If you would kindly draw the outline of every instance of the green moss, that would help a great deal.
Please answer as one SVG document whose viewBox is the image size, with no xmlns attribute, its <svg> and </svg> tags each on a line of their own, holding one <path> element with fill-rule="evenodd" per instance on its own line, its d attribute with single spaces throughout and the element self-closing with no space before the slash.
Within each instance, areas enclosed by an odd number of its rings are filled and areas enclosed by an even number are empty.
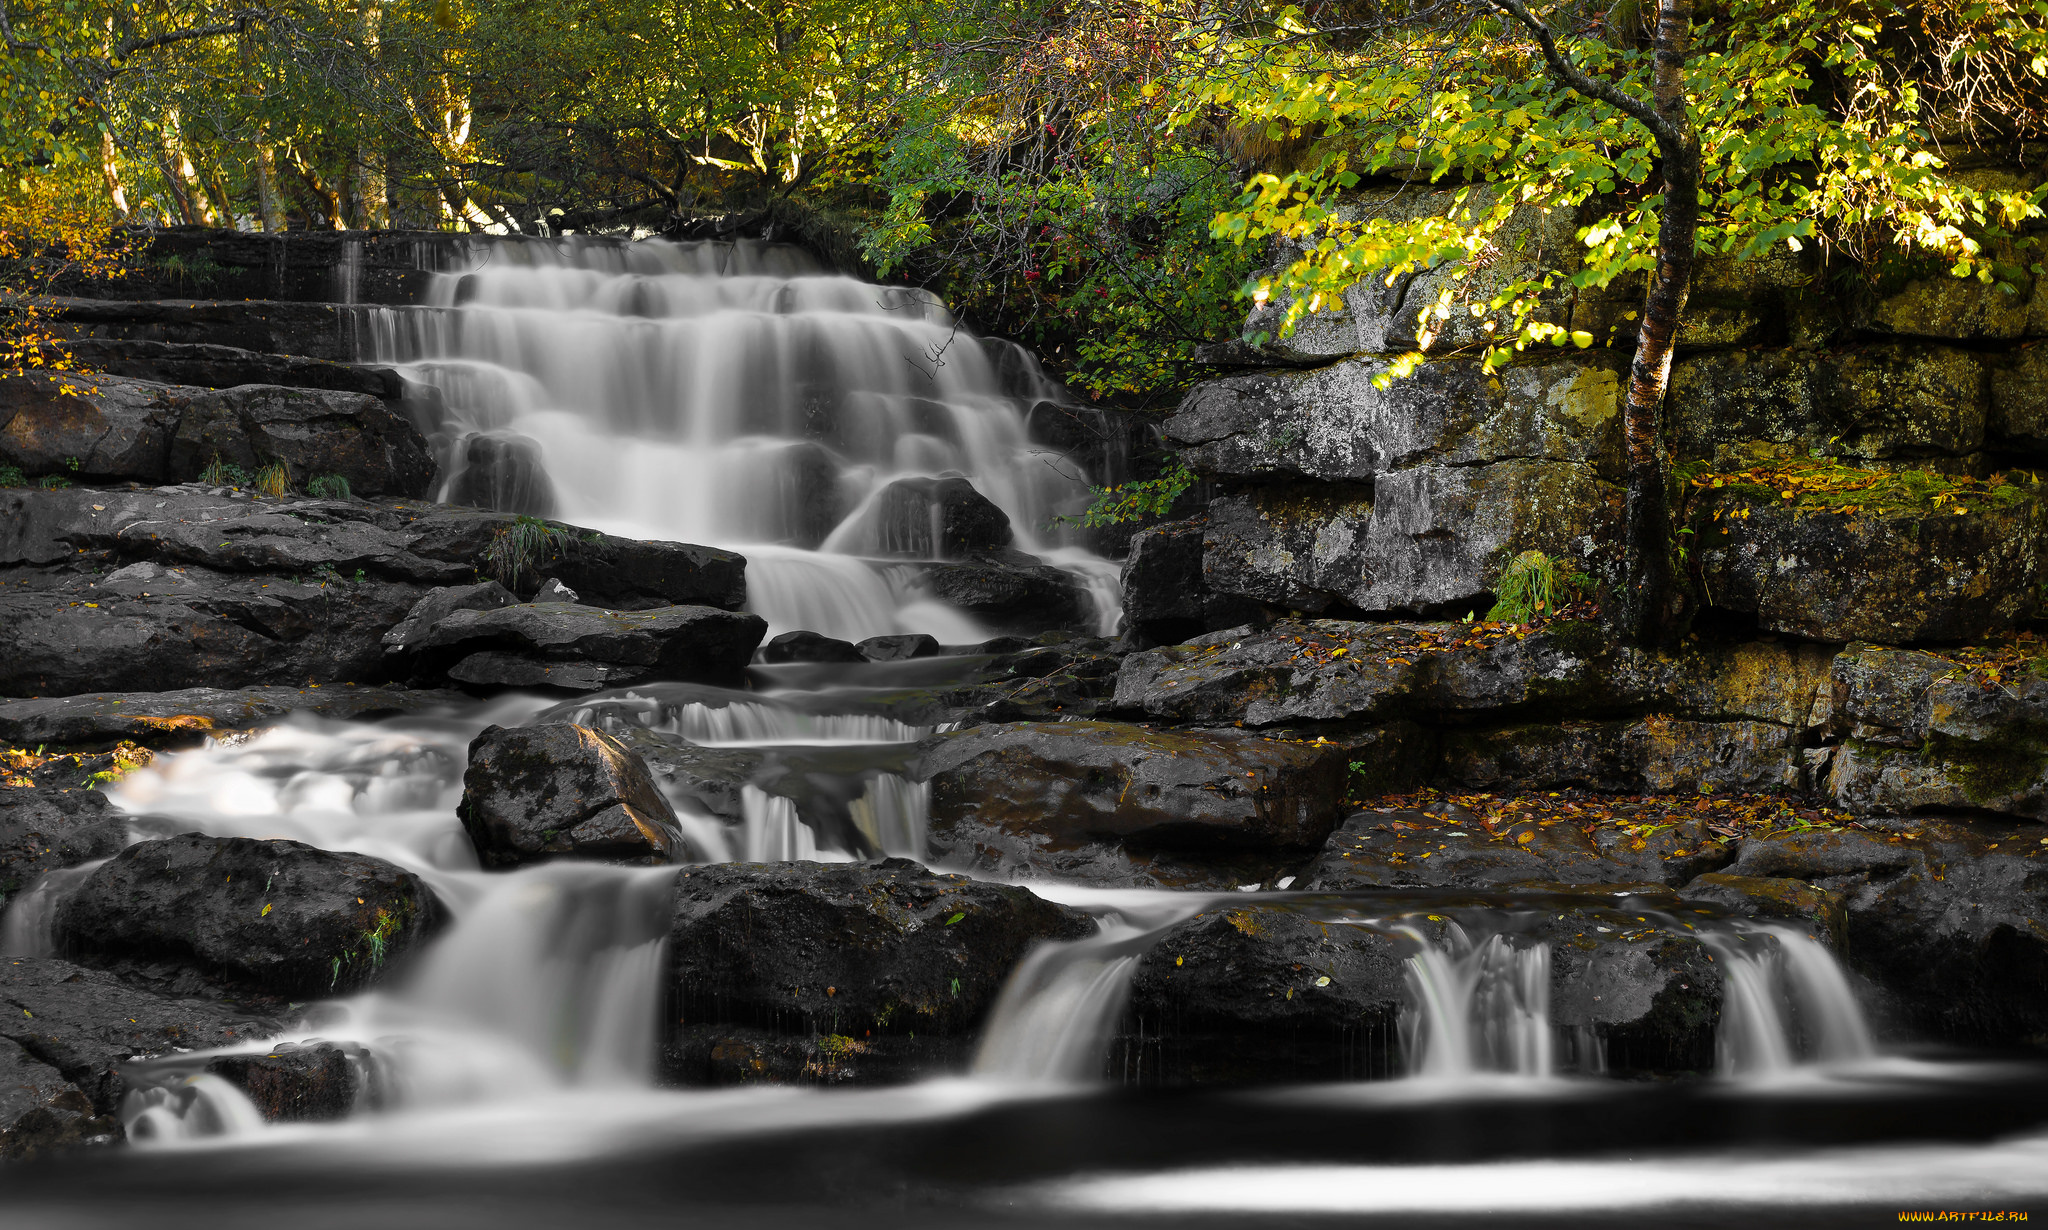
<svg viewBox="0 0 2048 1230">
<path fill-rule="evenodd" d="M 2002 729 L 1994 739 L 1981 741 L 1940 734 L 1931 735 L 1922 752 L 1923 757 L 1942 766 L 1972 804 L 1990 806 L 2031 790 L 2048 774 L 2048 730 L 2040 730 L 2030 723 Z"/>
</svg>

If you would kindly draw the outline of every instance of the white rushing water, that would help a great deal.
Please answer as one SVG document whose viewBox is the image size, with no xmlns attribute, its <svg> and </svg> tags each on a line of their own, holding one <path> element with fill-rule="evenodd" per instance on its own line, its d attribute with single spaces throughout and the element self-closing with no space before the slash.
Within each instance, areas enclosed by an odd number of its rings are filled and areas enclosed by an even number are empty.
<svg viewBox="0 0 2048 1230">
<path fill-rule="evenodd" d="M 926 632 L 954 645 L 982 640 L 988 629 L 934 599 L 908 561 L 940 558 L 935 512 L 891 483 L 960 474 L 1008 517 L 1017 547 L 1067 569 L 1093 598 L 1099 632 L 1115 630 L 1116 566 L 1076 546 L 1053 519 L 1084 507 L 1091 476 L 1074 460 L 1029 440 L 1026 414 L 1035 403 L 1069 401 L 1022 348 L 965 334 L 929 293 L 825 274 L 800 250 L 755 243 L 480 242 L 469 272 L 435 274 L 422 307 L 364 309 L 368 354 L 439 390 L 447 409 L 433 431 L 449 492 L 464 492 L 467 458 L 493 446 L 518 451 L 545 469 L 545 483 L 513 486 L 528 509 L 623 535 L 735 547 L 747 554 L 750 604 L 777 632 L 802 628 L 850 639 L 891 632 Z"/>
<path fill-rule="evenodd" d="M 1785 923 L 1757 922 L 1737 928 L 1701 932 L 1721 968 L 1724 991 L 1721 1027 L 1716 1033 L 1718 1074 L 1733 1079 L 1766 1082 L 1782 1078 L 1803 1063 L 1839 1066 L 1868 1063 L 1879 1054 L 1870 1029 L 1841 968 L 1827 948 L 1804 929 Z"/>
</svg>

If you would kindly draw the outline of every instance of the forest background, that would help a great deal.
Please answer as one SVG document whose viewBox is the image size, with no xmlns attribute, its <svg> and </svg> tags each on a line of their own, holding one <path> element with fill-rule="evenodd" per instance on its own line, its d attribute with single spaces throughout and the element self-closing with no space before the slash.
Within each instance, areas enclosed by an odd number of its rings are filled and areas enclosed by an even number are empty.
<svg viewBox="0 0 2048 1230">
<path fill-rule="evenodd" d="M 18 305 L 86 267 L 106 275 L 139 258 L 126 238 L 151 225 L 700 234 L 707 218 L 763 214 L 833 231 L 873 276 L 930 286 L 976 327 L 1027 342 L 1082 391 L 1131 408 L 1166 408 L 1192 382 L 1229 362 L 1249 301 L 1285 306 L 1280 323 L 1339 301 L 1351 283 L 1449 265 L 1463 285 L 1418 308 L 1424 328 L 1466 311 L 1488 323 L 1478 348 L 1499 362 L 1530 346 L 1633 345 L 1634 337 L 1572 335 L 1544 314 L 1546 295 L 1622 285 L 1654 268 L 1664 180 L 1654 135 L 1625 109 L 1568 88 L 1547 68 L 1539 24 L 1572 65 L 1629 98 L 1653 96 L 1654 1 L 1338 0 L 1292 7 L 1225 0 L 312 0 L 0 0 L 0 282 Z M 1844 293 L 1935 268 L 2022 293 L 2041 270 L 2029 229 L 2042 216 L 2048 0 L 1708 0 L 1685 6 L 1692 32 L 1684 83 L 1700 146 L 1698 250 L 1733 257 L 1810 247 Z M 1513 283 L 1484 278 L 1515 215 L 1530 210 L 1567 212 L 1578 240 Z M 1426 184 L 1467 188 L 1451 216 L 1346 206 L 1360 192 Z M 15 331 L 13 360 L 39 361 L 32 332 Z M 202 295 L 205 269 L 179 270 Z"/>
</svg>

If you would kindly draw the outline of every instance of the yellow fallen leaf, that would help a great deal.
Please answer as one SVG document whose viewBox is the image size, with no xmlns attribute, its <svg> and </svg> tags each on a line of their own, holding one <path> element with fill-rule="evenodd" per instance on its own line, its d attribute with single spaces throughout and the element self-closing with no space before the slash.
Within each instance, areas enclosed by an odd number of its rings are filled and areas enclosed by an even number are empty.
<svg viewBox="0 0 2048 1230">
<path fill-rule="evenodd" d="M 260 917 L 266 916 L 271 912 L 274 907 L 270 904 L 265 904 L 259 916 Z"/>
</svg>

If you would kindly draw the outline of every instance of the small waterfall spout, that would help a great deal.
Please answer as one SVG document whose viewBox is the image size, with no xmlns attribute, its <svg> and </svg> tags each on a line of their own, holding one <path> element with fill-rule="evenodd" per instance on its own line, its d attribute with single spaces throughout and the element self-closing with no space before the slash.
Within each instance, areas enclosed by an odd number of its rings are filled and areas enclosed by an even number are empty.
<svg viewBox="0 0 2048 1230">
<path fill-rule="evenodd" d="M 1043 944 L 1029 954 L 1009 979 L 992 1012 L 974 1062 L 974 1076 L 1013 1083 L 1054 1085 L 1082 1083 L 1101 1078 L 1110 1036 L 1127 1001 L 1137 962 L 1159 934 L 1121 922 L 1108 922 L 1097 936 L 1075 942 Z"/>
<path fill-rule="evenodd" d="M 1424 1078 L 1454 1080 L 1490 1072 L 1533 1078 L 1551 1077 L 1556 1070 L 1556 1040 L 1550 1018 L 1550 948 L 1543 942 L 1516 944 L 1500 933 L 1475 941 L 1455 923 L 1448 926 L 1448 943 L 1434 943 L 1412 924 L 1399 924 L 1393 929 L 1416 943 L 1417 951 L 1408 957 L 1407 981 L 1412 1001 L 1401 1022 L 1409 1074 Z"/>
<path fill-rule="evenodd" d="M 0 956 L 48 957 L 58 955 L 55 927 L 56 915 L 94 871 L 108 860 L 103 858 L 46 873 L 8 904 L 0 920 Z"/>
<path fill-rule="evenodd" d="M 1724 992 L 1722 1019 L 1716 1038 L 1716 1072 L 1725 1077 L 1747 1080 L 1782 1078 L 1803 1064 L 1849 1065 L 1874 1059 L 1878 1053 L 1867 1023 L 1839 964 L 1822 944 L 1803 930 L 1787 923 L 1760 923 L 1703 931 L 1702 938 L 1714 953 L 1722 973 Z"/>
</svg>

